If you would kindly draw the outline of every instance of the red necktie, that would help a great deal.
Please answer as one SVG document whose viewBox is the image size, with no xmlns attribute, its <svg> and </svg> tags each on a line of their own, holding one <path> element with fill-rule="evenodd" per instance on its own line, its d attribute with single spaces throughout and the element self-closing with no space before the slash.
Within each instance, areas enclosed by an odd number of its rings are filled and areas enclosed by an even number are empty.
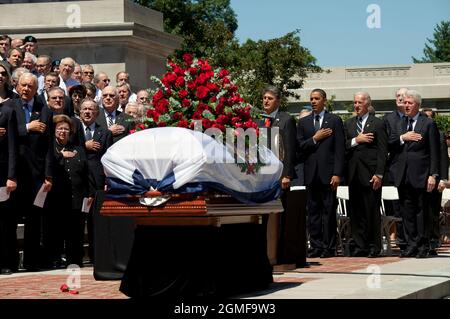
<svg viewBox="0 0 450 319">
<path fill-rule="evenodd" d="M 271 122 L 270 118 L 265 118 L 264 126 L 267 127 L 265 128 L 271 127 Z"/>
</svg>

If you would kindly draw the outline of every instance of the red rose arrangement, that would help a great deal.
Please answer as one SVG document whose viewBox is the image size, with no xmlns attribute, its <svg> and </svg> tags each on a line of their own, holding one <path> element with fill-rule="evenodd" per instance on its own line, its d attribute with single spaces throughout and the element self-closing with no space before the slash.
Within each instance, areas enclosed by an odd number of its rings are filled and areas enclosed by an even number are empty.
<svg viewBox="0 0 450 319">
<path fill-rule="evenodd" d="M 255 129 L 256 134 L 259 134 L 257 123 L 253 121 L 251 114 L 253 110 L 252 106 L 244 101 L 238 92 L 238 87 L 230 80 L 230 72 L 223 68 L 213 68 L 206 59 L 198 59 L 189 54 L 183 54 L 183 60 L 178 62 L 168 60 L 167 65 L 167 71 L 160 79 L 154 76 L 150 78 L 159 86 L 153 94 L 151 104 L 146 112 L 146 116 L 133 132 L 149 128 L 170 126 L 194 129 L 194 125 L 201 123 L 202 129 L 216 128 L 225 133 L 227 128 L 246 130 L 250 128 Z M 261 163 L 250 163 L 238 164 L 244 172 L 253 173 L 259 169 Z M 237 130 L 234 135 L 240 135 Z"/>
</svg>

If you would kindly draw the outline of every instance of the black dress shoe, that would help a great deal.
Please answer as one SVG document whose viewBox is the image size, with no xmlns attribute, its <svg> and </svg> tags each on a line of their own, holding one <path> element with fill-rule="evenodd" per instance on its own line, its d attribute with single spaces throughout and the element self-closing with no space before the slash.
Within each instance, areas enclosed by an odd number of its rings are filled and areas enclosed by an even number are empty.
<svg viewBox="0 0 450 319">
<path fill-rule="evenodd" d="M 315 249 L 317 250 L 312 250 L 308 255 L 309 258 L 317 258 L 321 256 L 322 255 L 322 251 Z"/>
<path fill-rule="evenodd" d="M 400 257 L 415 257 L 417 254 L 418 253 L 417 248 L 409 248 L 401 252 Z"/>
<path fill-rule="evenodd" d="M 320 256 L 320 258 L 326 258 L 335 257 L 335 253 L 330 251 L 325 250 L 325 252 L 324 250 Z"/>
<path fill-rule="evenodd" d="M 416 256 L 416 258 L 427 258 L 428 256 L 428 250 L 419 250 Z"/>
<path fill-rule="evenodd" d="M 430 249 L 428 253 L 429 256 L 437 256 L 438 254 L 436 250 L 434 249 Z"/>
<path fill-rule="evenodd" d="M 362 250 L 358 249 L 354 251 L 352 255 L 354 257 L 366 257 L 368 256 L 368 252 L 366 250 Z"/>
<path fill-rule="evenodd" d="M 11 269 L 7 268 L 2 268 L 0 271 L 0 275 L 9 275 L 13 274 L 13 271 Z"/>
<path fill-rule="evenodd" d="M 380 257 L 380 254 L 376 252 L 370 252 L 367 257 L 370 258 L 375 258 Z"/>
</svg>

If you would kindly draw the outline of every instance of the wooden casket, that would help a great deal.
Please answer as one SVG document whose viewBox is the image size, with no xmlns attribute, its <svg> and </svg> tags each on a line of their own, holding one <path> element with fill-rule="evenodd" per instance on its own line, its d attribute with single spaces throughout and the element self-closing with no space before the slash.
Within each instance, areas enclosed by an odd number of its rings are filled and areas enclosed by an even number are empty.
<svg viewBox="0 0 450 319">
<path fill-rule="evenodd" d="M 172 194 L 166 203 L 156 206 L 141 205 L 139 197 L 130 197 L 118 199 L 105 199 L 101 211 L 102 216 L 133 216 L 136 226 L 132 251 L 122 281 L 120 289 L 125 295 L 133 297 L 229 296 L 267 288 L 272 281 L 272 268 L 267 253 L 267 222 L 269 214 L 280 213 L 283 209 L 279 200 L 261 204 L 249 205 L 240 203 L 229 195 L 217 194 Z M 145 195 L 151 198 L 166 196 L 157 192 L 152 192 Z"/>
</svg>

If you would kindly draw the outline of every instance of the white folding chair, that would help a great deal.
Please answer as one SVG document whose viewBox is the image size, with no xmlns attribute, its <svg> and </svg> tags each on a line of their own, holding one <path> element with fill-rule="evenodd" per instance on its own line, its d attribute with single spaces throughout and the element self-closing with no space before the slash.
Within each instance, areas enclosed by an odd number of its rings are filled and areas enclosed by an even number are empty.
<svg viewBox="0 0 450 319">
<path fill-rule="evenodd" d="M 393 225 L 397 223 L 402 221 L 402 218 L 393 216 L 387 216 L 385 212 L 385 208 L 384 203 L 385 200 L 399 200 L 398 189 L 394 186 L 383 186 L 382 189 L 380 213 L 381 211 L 381 237 L 385 236 L 387 240 L 388 246 L 388 252 L 391 252 L 392 247 L 390 237 L 390 231 Z"/>
<path fill-rule="evenodd" d="M 448 216 L 450 216 L 449 208 L 450 206 L 450 190 L 449 188 L 445 188 L 442 193 L 441 207 L 439 219 L 440 229 L 441 238 L 441 242 L 445 242 L 445 238 L 450 238 L 450 226 L 448 222 Z"/>
<path fill-rule="evenodd" d="M 349 195 L 348 186 L 338 186 L 336 193 L 337 201 L 338 199 L 337 216 L 337 236 L 338 246 L 341 250 L 342 254 L 345 252 L 344 243 L 348 243 L 350 239 L 351 235 L 350 220 L 349 216 L 347 215 L 347 211 L 346 204 L 349 199 Z"/>
</svg>

